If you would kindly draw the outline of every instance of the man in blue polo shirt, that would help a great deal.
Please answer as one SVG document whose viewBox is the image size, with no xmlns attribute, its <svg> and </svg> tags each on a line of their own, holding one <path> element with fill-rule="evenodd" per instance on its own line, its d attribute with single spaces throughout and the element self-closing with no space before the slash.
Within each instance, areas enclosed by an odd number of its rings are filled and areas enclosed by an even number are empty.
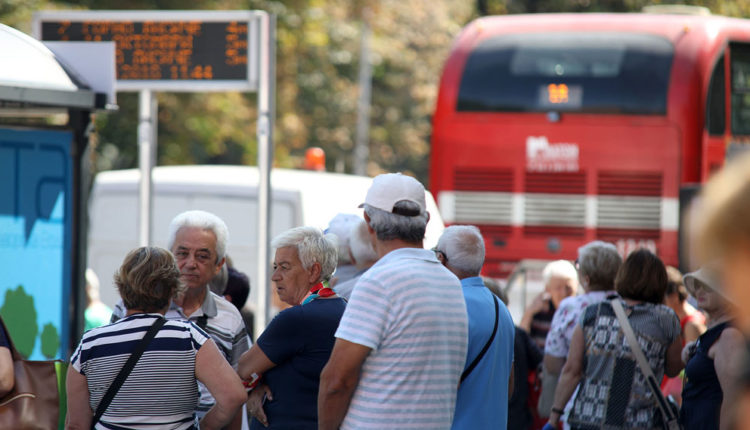
<svg viewBox="0 0 750 430">
<path fill-rule="evenodd" d="M 484 261 L 485 249 L 483 238 L 476 226 L 451 226 L 446 229 L 441 237 L 435 250 L 438 260 L 460 279 L 466 304 L 469 321 L 469 339 L 466 363 L 457 395 L 455 414 L 452 429 L 507 429 L 509 392 L 512 388 L 512 369 L 515 328 L 507 307 L 487 289 L 479 275 Z"/>
</svg>

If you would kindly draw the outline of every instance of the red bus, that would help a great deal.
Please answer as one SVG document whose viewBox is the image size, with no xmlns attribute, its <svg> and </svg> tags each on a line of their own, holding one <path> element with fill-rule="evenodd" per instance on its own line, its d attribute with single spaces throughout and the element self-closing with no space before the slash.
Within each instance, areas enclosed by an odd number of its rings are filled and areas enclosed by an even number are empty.
<svg viewBox="0 0 750 430">
<path fill-rule="evenodd" d="M 667 264 L 677 265 L 681 193 L 700 183 L 724 163 L 725 157 L 750 143 L 750 21 L 724 17 L 635 13 L 627 14 L 548 14 L 493 16 L 472 21 L 458 36 L 443 70 L 433 125 L 429 184 L 446 223 L 477 225 L 485 235 L 487 252 L 485 275 L 505 277 L 516 262 L 525 259 L 574 259 L 579 245 L 597 239 L 615 243 L 623 254 L 637 247 L 647 247 L 658 253 Z"/>
</svg>

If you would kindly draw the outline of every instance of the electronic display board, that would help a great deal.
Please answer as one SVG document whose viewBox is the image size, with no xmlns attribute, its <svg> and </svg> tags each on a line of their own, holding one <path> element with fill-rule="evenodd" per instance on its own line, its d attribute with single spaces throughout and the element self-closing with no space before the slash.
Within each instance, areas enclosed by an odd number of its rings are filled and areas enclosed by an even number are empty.
<svg viewBox="0 0 750 430">
<path fill-rule="evenodd" d="M 138 90 L 145 89 L 174 91 L 229 90 L 253 90 L 257 88 L 257 49 L 252 49 L 257 39 L 258 28 L 254 13 L 250 11 L 99 11 L 72 12 L 45 11 L 34 14 L 34 34 L 41 41 L 113 41 L 116 45 L 116 77 L 118 90 Z"/>
</svg>

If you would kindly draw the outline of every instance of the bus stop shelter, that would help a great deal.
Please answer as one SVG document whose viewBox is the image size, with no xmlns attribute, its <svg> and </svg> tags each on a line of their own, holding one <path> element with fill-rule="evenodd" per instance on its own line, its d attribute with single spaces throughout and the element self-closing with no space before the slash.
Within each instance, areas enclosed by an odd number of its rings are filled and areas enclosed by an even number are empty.
<svg viewBox="0 0 750 430">
<path fill-rule="evenodd" d="M 76 64 L 66 64 L 40 41 L 0 23 L 0 112 L 0 200 L 0 258 L 4 267 L 0 274 L 0 312 L 20 353 L 33 359 L 66 359 L 78 333 L 83 331 L 84 287 L 87 189 L 90 179 L 88 162 L 91 115 L 95 110 L 114 107 L 106 92 L 94 90 L 75 68 Z M 103 71 L 114 58 L 100 57 Z"/>
</svg>

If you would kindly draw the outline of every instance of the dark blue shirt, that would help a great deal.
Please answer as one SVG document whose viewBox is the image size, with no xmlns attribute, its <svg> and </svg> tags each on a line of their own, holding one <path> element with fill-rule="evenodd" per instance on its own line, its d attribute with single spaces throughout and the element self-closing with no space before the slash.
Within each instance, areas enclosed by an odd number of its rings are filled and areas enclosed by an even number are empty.
<svg viewBox="0 0 750 430">
<path fill-rule="evenodd" d="M 279 313 L 270 323 L 258 340 L 257 345 L 276 366 L 263 374 L 263 382 L 268 385 L 273 395 L 273 401 L 267 401 L 264 406 L 270 429 L 317 429 L 317 398 L 321 371 L 329 359 L 335 340 L 334 335 L 345 308 L 345 301 L 339 297 L 331 299 L 317 299 L 307 304 L 289 308 Z M 251 423 L 251 429 L 266 429 L 254 417 Z"/>
<path fill-rule="evenodd" d="M 3 329 L 1 325 L 0 328 L 0 347 L 5 347 L 10 349 L 10 343 L 8 339 L 8 335 Z"/>
<path fill-rule="evenodd" d="M 682 395 L 683 401 L 681 411 L 681 421 L 686 429 L 701 429 L 710 430 L 719 428 L 720 411 L 723 398 L 723 392 L 714 367 L 714 360 L 708 356 L 711 346 L 717 341 L 724 329 L 730 326 L 729 321 L 717 325 L 709 329 L 699 337 L 695 347 L 695 353 L 689 360 L 685 368 L 685 377 Z"/>
</svg>

